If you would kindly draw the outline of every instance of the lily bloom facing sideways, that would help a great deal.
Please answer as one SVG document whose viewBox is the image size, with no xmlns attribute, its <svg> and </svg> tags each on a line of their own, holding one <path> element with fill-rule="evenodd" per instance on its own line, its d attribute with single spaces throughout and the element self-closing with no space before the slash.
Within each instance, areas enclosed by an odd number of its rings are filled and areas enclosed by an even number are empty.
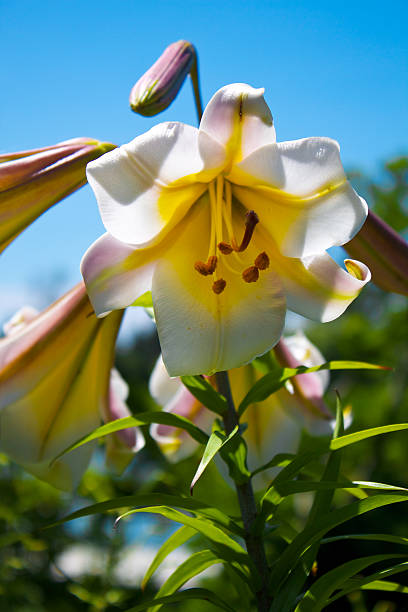
<svg viewBox="0 0 408 612">
<path fill-rule="evenodd" d="M 0 339 L 0 450 L 34 475 L 63 490 L 71 490 L 79 481 L 88 464 L 94 447 L 93 443 L 84 445 L 50 464 L 55 457 L 73 443 L 99 426 L 101 418 L 106 422 L 127 414 L 123 414 L 123 401 L 110 383 L 115 343 L 123 312 L 118 311 L 100 320 L 94 314 L 82 282 L 40 314 L 28 306 L 18 312 L 5 327 L 6 338 Z M 128 430 L 110 444 L 111 463 L 117 465 L 117 453 L 119 442 L 126 435 L 126 444 L 134 449 L 140 446 L 140 440 L 134 431 Z"/>
<path fill-rule="evenodd" d="M 296 376 L 281 389 L 262 402 L 250 406 L 245 414 L 248 427 L 244 434 L 248 444 L 250 454 L 267 461 L 277 452 L 290 452 L 295 450 L 301 428 L 304 427 L 312 435 L 318 436 L 329 434 L 334 424 L 333 416 L 322 399 L 329 383 L 329 371 L 321 371 Z M 151 395 L 164 410 L 186 417 L 206 428 L 210 427 L 214 417 L 184 386 L 179 378 L 169 378 L 160 356 L 150 378 L 149 388 Z M 285 367 L 296 367 L 302 364 L 311 367 L 325 363 L 325 358 L 303 333 L 299 332 L 295 335 L 281 338 L 274 350 L 277 360 Z M 172 427 L 161 425 L 152 425 L 151 434 L 165 453 L 170 455 L 178 451 L 176 457 L 187 454 L 192 451 L 192 446 L 182 432 Z M 263 374 L 250 364 L 229 371 L 232 395 L 236 406 L 240 403 L 249 390 Z"/>
<path fill-rule="evenodd" d="M 325 252 L 327 248 L 348 242 L 366 219 L 367 206 L 348 183 L 340 160 L 338 143 L 327 138 L 313 138 L 277 143 L 271 113 L 263 97 L 263 91 L 244 84 L 234 84 L 222 88 L 213 97 L 204 112 L 199 129 L 180 123 L 162 123 L 125 145 L 87 165 L 88 180 L 95 193 L 107 232 L 87 251 L 82 262 L 82 271 L 90 298 L 97 315 L 128 306 L 150 289 L 164 362 L 170 375 L 207 374 L 240 366 L 274 346 L 280 338 L 287 308 L 315 320 L 329 321 L 339 316 L 354 299 L 371 275 L 366 265 L 350 260 L 345 261 L 347 271 L 338 266 Z"/>
<path fill-rule="evenodd" d="M 113 149 L 115 145 L 87 138 L 75 138 L 47 147 L 14 153 L 0 155 L 0 253 L 31 223 L 49 208 L 82 186 L 86 184 L 86 178 L 85 169 L 88 162 Z"/>
</svg>

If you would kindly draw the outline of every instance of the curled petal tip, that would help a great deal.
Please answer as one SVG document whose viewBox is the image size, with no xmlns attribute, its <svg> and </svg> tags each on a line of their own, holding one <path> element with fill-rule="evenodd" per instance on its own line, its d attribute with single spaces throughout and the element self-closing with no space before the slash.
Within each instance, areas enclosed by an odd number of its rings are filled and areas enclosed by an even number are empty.
<svg viewBox="0 0 408 612">
<path fill-rule="evenodd" d="M 132 110 L 144 116 L 153 116 L 166 109 L 176 97 L 186 77 L 189 73 L 196 59 L 196 54 L 194 46 L 189 41 L 181 40 L 168 46 L 158 59 L 137 82 L 131 90 L 129 101 Z"/>
<path fill-rule="evenodd" d="M 353 257 L 357 257 L 366 263 L 370 268 L 372 275 L 373 282 L 383 290 L 408 296 L 408 243 L 392 228 L 377 215 L 370 210 L 366 220 L 359 232 L 351 241 L 344 245 L 345 250 Z"/>
</svg>

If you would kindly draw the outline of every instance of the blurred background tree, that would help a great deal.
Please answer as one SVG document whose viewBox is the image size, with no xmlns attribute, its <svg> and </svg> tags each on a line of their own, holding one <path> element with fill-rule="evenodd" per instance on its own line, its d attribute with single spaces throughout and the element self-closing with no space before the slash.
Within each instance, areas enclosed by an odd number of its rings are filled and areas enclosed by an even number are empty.
<svg viewBox="0 0 408 612">
<path fill-rule="evenodd" d="M 141 594 L 141 580 L 157 547 L 173 528 L 164 520 L 139 516 L 113 530 L 113 514 L 98 515 L 49 529 L 42 529 L 75 509 L 91 503 L 133 493 L 154 491 L 188 493 L 188 485 L 200 459 L 197 453 L 168 467 L 168 462 L 145 430 L 146 444 L 120 479 L 108 473 L 103 462 L 103 446 L 85 476 L 75 497 L 64 494 L 33 478 L 1 455 L 0 498 L 0 609 L 15 612 L 66 612 L 86 610 L 90 612 L 126 610 L 139 601 Z M 393 369 L 389 372 L 351 371 L 333 372 L 327 400 L 334 407 L 335 399 L 334 388 L 338 389 L 344 406 L 351 405 L 353 413 L 352 431 L 386 424 L 407 422 L 408 406 L 407 365 L 408 361 L 408 303 L 405 297 L 384 292 L 370 284 L 342 317 L 324 325 L 307 324 L 305 332 L 328 359 L 352 359 L 386 365 Z M 351 479 L 379 481 L 407 487 L 408 444 L 406 432 L 369 439 L 348 449 L 344 452 L 342 472 Z M 385 164 L 381 180 L 374 181 L 356 172 L 349 174 L 354 186 L 384 220 L 406 237 L 408 226 L 408 157 L 402 157 Z M 149 376 L 160 350 L 157 337 L 151 333 L 137 336 L 132 344 L 118 351 L 117 366 L 130 386 L 129 407 L 135 413 L 151 409 L 154 405 L 147 388 Z M 367 514 L 329 534 L 387 532 L 406 537 L 406 504 L 395 505 Z M 408 610 L 406 595 L 370 592 L 354 594 L 327 607 L 328 611 L 387 612 Z M 372 543 L 349 540 L 321 547 L 317 570 L 317 576 L 347 560 L 370 553 L 395 552 L 395 546 L 377 541 L 374 552 Z M 196 498 L 210 496 L 215 504 L 218 498 L 233 508 L 234 496 L 220 475 L 216 486 L 208 490 L 208 477 L 204 476 L 195 489 Z M 240 601 L 220 565 L 202 579 L 200 584 L 219 591 L 213 582 L 222 581 L 222 592 L 232 607 L 240 611 Z M 286 519 L 296 525 L 303 521 L 311 500 L 310 493 L 288 498 L 283 505 Z M 194 611 L 201 612 L 216 610 L 210 603 L 194 602 Z M 176 566 L 183 560 L 180 551 L 167 562 Z M 335 500 L 340 503 L 348 493 L 338 491 Z M 186 606 L 173 604 L 171 610 L 187 611 Z M 152 578 L 145 589 L 147 593 L 157 585 Z M 402 574 L 398 581 L 408 584 L 408 579 Z M 211 467 L 211 478 L 217 469 Z"/>
</svg>

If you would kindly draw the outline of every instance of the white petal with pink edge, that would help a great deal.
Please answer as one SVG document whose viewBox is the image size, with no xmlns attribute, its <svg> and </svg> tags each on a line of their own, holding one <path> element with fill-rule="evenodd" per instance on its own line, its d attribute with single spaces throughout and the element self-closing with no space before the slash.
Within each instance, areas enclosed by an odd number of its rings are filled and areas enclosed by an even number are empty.
<svg viewBox="0 0 408 612">
<path fill-rule="evenodd" d="M 263 97 L 264 89 L 256 89 L 246 84 L 237 83 L 223 87 L 214 94 L 206 108 L 200 123 L 200 148 L 201 146 L 201 134 L 204 133 L 209 135 L 223 146 L 227 152 L 230 163 L 239 161 L 261 146 L 276 142 L 276 136 L 271 112 Z"/>
</svg>

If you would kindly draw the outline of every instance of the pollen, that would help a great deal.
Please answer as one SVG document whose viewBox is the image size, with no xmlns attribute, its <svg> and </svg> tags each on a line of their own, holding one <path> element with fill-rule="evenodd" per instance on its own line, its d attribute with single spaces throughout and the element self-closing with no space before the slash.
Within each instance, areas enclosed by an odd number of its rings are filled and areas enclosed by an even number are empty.
<svg viewBox="0 0 408 612">
<path fill-rule="evenodd" d="M 219 294 L 221 294 L 224 290 L 226 286 L 226 282 L 224 279 L 220 278 L 213 283 L 212 288 L 213 292 L 218 295 Z"/>
<path fill-rule="evenodd" d="M 221 253 L 225 255 L 231 254 L 233 251 L 234 250 L 232 246 L 225 242 L 220 242 L 217 246 Z"/>
<path fill-rule="evenodd" d="M 248 283 L 255 282 L 259 279 L 259 271 L 257 266 L 250 266 L 243 271 L 242 276 L 243 280 Z"/>
<path fill-rule="evenodd" d="M 269 257 L 268 256 L 266 252 L 261 252 L 256 258 L 254 263 L 256 267 L 260 270 L 265 270 L 269 267 L 270 263 Z"/>
<path fill-rule="evenodd" d="M 194 263 L 194 267 L 197 272 L 204 276 L 212 275 L 214 272 L 216 268 L 217 264 L 217 257 L 215 256 L 210 256 L 207 261 L 207 264 L 202 261 L 197 261 Z"/>
</svg>

